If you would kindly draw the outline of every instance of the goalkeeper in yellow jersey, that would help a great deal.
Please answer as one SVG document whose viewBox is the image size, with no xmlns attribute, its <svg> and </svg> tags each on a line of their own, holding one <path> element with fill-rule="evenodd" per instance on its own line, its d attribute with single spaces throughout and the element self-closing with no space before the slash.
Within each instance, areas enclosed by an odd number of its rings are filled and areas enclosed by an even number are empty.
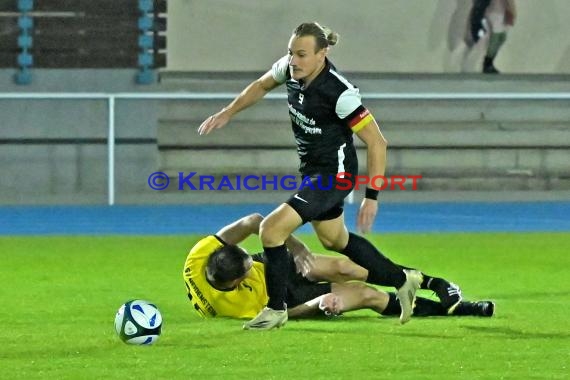
<svg viewBox="0 0 570 380">
<path fill-rule="evenodd" d="M 242 218 L 224 227 L 214 235 L 207 236 L 196 243 L 188 254 L 184 267 L 183 274 L 188 296 L 195 310 L 204 317 L 252 318 L 266 306 L 268 299 L 266 287 L 264 260 L 263 254 L 250 255 L 237 245 L 252 234 L 257 234 L 263 217 L 257 213 Z M 292 318 L 322 314 L 329 315 L 338 315 L 349 311 L 369 308 L 383 315 L 400 316 L 400 306 L 395 294 L 382 291 L 365 284 L 369 271 L 346 258 L 312 254 L 304 243 L 292 236 L 286 242 L 289 253 L 290 280 L 287 289 L 287 300 L 288 316 Z M 469 302 L 463 301 L 459 287 L 443 279 L 424 274 L 421 288 L 433 290 L 440 298 L 440 303 L 418 296 L 413 312 L 415 316 L 461 315 L 493 316 L 495 306 L 491 301 Z"/>
</svg>

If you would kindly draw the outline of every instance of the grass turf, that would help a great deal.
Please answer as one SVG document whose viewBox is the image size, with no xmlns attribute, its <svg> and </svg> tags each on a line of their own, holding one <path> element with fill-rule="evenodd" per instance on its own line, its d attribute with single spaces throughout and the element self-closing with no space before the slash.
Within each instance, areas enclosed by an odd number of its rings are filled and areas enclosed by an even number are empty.
<svg viewBox="0 0 570 380">
<path fill-rule="evenodd" d="M 570 234 L 559 233 L 479 234 L 389 234 L 369 237 L 393 260 L 452 280 L 461 285 L 466 299 L 492 299 L 498 304 L 494 318 L 459 317 L 417 318 L 401 327 L 394 318 L 378 318 L 372 311 L 358 311 L 333 320 L 290 321 L 284 329 L 264 332 L 241 331 L 241 320 L 200 320 L 187 302 L 181 272 L 186 253 L 198 236 L 133 237 L 0 237 L 2 283 L 0 317 L 3 323 L 0 347 L 0 378 L 4 379 L 117 379 L 121 378 L 154 379 L 254 379 L 309 378 L 313 379 L 394 378 L 422 379 L 433 378 L 568 378 L 570 360 L 569 296 Z M 160 307 L 164 318 L 163 333 L 157 344 L 149 347 L 128 346 L 120 342 L 113 329 L 114 314 L 122 303 L 133 298 L 150 299 Z M 303 238 L 317 251 L 323 251 L 311 235 Z M 255 240 L 248 240 L 245 245 L 250 250 L 260 249 Z"/>
</svg>

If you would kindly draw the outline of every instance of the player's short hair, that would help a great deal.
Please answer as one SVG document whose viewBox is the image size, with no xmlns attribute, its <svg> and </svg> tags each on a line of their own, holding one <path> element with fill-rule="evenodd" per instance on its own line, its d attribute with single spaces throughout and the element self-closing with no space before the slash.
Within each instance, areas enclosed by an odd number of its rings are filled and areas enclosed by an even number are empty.
<svg viewBox="0 0 570 380">
<path fill-rule="evenodd" d="M 338 42 L 339 34 L 333 31 L 329 28 L 322 26 L 316 22 L 311 22 L 309 23 L 301 23 L 298 27 L 294 29 L 293 34 L 297 37 L 311 36 L 315 37 L 316 43 L 316 51 L 335 45 Z"/>
<path fill-rule="evenodd" d="M 208 276 L 215 281 L 219 283 L 226 283 L 237 279 L 245 275 L 247 271 L 245 263 L 249 256 L 243 249 L 235 245 L 226 245 L 213 252 L 208 259 L 206 268 Z"/>
</svg>

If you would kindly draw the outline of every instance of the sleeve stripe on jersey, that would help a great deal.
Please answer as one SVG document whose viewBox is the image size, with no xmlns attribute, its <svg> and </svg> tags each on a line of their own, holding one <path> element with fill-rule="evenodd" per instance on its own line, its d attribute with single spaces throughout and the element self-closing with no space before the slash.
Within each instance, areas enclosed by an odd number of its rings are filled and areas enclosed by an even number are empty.
<svg viewBox="0 0 570 380">
<path fill-rule="evenodd" d="M 349 125 L 353 133 L 357 133 L 359 131 L 366 125 L 373 120 L 374 120 L 373 116 L 370 114 L 369 110 L 366 109 L 362 112 L 361 112 L 352 119 L 349 123 Z"/>
</svg>

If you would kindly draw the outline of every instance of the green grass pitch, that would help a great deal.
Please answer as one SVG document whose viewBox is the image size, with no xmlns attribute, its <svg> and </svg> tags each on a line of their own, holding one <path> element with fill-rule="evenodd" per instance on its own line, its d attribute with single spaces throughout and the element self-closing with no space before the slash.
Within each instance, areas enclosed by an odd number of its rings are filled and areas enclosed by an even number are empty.
<svg viewBox="0 0 570 380">
<path fill-rule="evenodd" d="M 497 379 L 568 378 L 570 374 L 570 277 L 570 233 L 540 233 L 506 234 L 475 233 L 470 234 L 397 234 L 371 235 L 371 239 L 391 258 L 405 265 L 418 267 L 428 273 L 443 276 L 461 285 L 466 299 L 492 299 L 498 304 L 494 318 L 417 318 L 401 327 L 394 318 L 378 318 L 372 311 L 359 311 L 333 320 L 291 321 L 283 329 L 264 332 L 243 331 L 239 320 L 200 320 L 187 301 L 181 273 L 186 253 L 199 236 L 123 237 L 0 237 L 1 308 L 0 379 L 321 379 Z M 149 299 L 158 305 L 164 317 L 163 333 L 157 344 L 149 347 L 129 346 L 122 343 L 115 334 L 113 324 L 115 312 L 122 303 L 133 298 Z M 322 251 L 313 236 L 304 236 L 314 250 Z M 251 250 L 259 249 L 256 240 L 247 240 L 246 247 Z"/>
</svg>

